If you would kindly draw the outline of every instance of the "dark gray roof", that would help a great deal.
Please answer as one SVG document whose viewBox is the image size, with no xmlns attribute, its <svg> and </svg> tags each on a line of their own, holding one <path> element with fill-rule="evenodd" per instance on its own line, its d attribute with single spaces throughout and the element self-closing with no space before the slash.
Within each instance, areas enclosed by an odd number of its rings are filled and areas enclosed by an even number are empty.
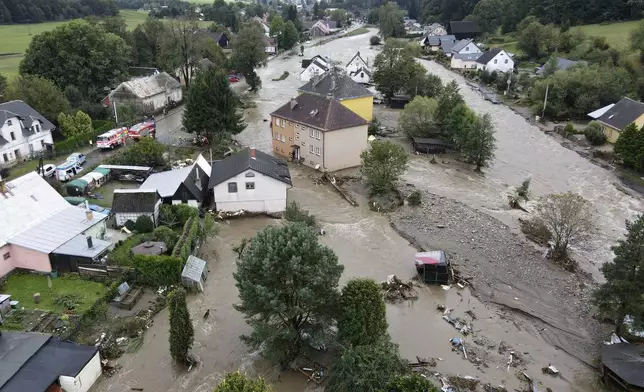
<svg viewBox="0 0 644 392">
<path fill-rule="evenodd" d="M 0 104 L 0 124 L 2 124 L 8 119 L 15 117 L 20 117 L 23 121 L 25 127 L 30 127 L 35 119 L 41 120 L 43 130 L 52 130 L 55 128 L 53 124 L 29 105 L 20 100 L 15 100 Z"/>
<path fill-rule="evenodd" d="M 361 72 L 363 72 L 366 74 L 370 77 L 372 76 L 371 71 L 367 68 L 363 66 L 360 66 L 356 71 L 351 74 L 354 75 L 355 75 Z"/>
<path fill-rule="evenodd" d="M 413 142 L 417 144 L 424 144 L 437 145 L 446 146 L 449 144 L 448 143 L 441 139 L 431 138 L 427 138 L 413 137 Z"/>
<path fill-rule="evenodd" d="M 188 174 L 188 175 L 183 182 L 183 184 L 192 194 L 197 201 L 201 202 L 204 198 L 204 192 L 207 188 L 209 183 L 209 179 L 210 173 L 206 173 L 202 168 L 195 164 Z M 197 187 L 197 183 L 200 183 L 201 188 Z"/>
<path fill-rule="evenodd" d="M 0 337 L 0 389 L 4 391 L 3 387 L 37 351 L 49 340 L 50 336 L 36 333 L 26 333 L 3 331 Z"/>
<path fill-rule="evenodd" d="M 558 70 L 566 70 L 574 66 L 586 66 L 588 65 L 587 61 L 581 60 L 572 60 L 564 58 L 558 57 L 556 59 L 557 63 L 556 68 Z M 540 67 L 539 66 L 536 73 L 540 75 L 542 74 L 547 64 L 547 62 Z"/>
<path fill-rule="evenodd" d="M 337 21 L 331 20 L 327 20 L 329 21 L 325 21 L 325 23 L 329 28 L 330 29 L 334 29 L 338 28 L 337 25 Z"/>
<path fill-rule="evenodd" d="M 122 189 L 120 190 L 115 190 L 113 196 L 113 200 L 111 212 L 114 213 L 150 213 L 154 212 L 155 206 L 160 197 L 156 189 Z"/>
<path fill-rule="evenodd" d="M 644 104 L 626 97 L 624 97 L 605 113 L 600 117 L 597 120 L 618 130 L 622 130 L 631 123 L 644 114 Z"/>
<path fill-rule="evenodd" d="M 477 21 L 450 21 L 450 34 L 454 34 L 481 33 L 482 31 Z"/>
<path fill-rule="evenodd" d="M 347 64 L 347 66 L 350 65 L 353 60 L 357 57 L 361 59 L 364 64 L 366 64 L 366 62 L 361 56 L 359 50 L 351 59 Z"/>
<path fill-rule="evenodd" d="M 615 343 L 617 344 L 604 345 L 602 349 L 602 364 L 608 368 L 626 383 L 638 388 L 644 388 L 644 348 L 633 344 L 625 343 Z"/>
<path fill-rule="evenodd" d="M 489 50 L 488 50 L 478 57 L 477 62 L 482 64 L 486 64 L 492 60 L 495 56 L 503 50 L 502 48 L 493 48 Z"/>
<path fill-rule="evenodd" d="M 451 48 L 451 51 L 454 52 L 458 52 L 464 48 L 473 41 L 469 39 L 463 39 L 465 40 L 460 40 L 455 43 Z"/>
<path fill-rule="evenodd" d="M 283 160 L 279 159 L 254 149 L 255 159 L 251 158 L 251 149 L 247 148 L 220 161 L 213 162 L 212 167 L 212 172 L 210 177 L 209 188 L 212 188 L 221 183 L 249 169 L 265 175 L 292 186 L 290 174 L 287 164 Z"/>
<path fill-rule="evenodd" d="M 316 65 L 322 69 L 326 71 L 330 70 L 329 69 L 327 66 L 317 59 L 313 60 L 312 63 Z"/>
<path fill-rule="evenodd" d="M 324 74 L 318 78 L 314 77 L 307 83 L 299 88 L 299 92 L 327 97 L 330 93 L 334 99 L 340 100 L 374 96 L 371 92 L 361 85 L 354 81 L 348 75 L 332 71 Z"/>
<path fill-rule="evenodd" d="M 44 345 L 22 365 L 20 369 L 0 390 L 6 392 L 44 391 L 61 376 L 76 377 L 96 354 L 98 351 L 98 347 L 81 345 L 69 342 L 64 342 L 55 337 L 50 337 Z"/>
<path fill-rule="evenodd" d="M 298 103 L 293 107 L 290 101 L 270 114 L 279 117 L 325 131 L 330 131 L 368 124 L 367 121 L 341 104 L 337 100 L 326 97 L 306 94 L 302 94 L 293 99 Z"/>
</svg>

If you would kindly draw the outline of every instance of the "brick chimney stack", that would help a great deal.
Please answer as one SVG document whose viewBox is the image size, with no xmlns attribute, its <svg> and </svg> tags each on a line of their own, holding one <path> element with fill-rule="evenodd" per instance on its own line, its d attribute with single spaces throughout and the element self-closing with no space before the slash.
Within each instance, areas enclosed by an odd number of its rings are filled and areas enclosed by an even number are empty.
<svg viewBox="0 0 644 392">
<path fill-rule="evenodd" d="M 253 145 L 250 149 L 250 158 L 254 160 L 255 158 L 256 160 L 256 150 L 254 146 Z"/>
</svg>

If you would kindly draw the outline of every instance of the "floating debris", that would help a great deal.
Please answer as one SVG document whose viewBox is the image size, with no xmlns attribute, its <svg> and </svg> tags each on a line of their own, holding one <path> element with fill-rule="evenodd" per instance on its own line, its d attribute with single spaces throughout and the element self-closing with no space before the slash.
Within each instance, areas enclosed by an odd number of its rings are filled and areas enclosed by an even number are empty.
<svg viewBox="0 0 644 392">
<path fill-rule="evenodd" d="M 385 294 L 385 298 L 387 301 L 394 302 L 405 300 L 418 299 L 418 292 L 414 289 L 412 280 L 407 283 L 403 283 L 396 275 L 389 275 L 386 281 L 381 283 L 382 289 L 386 291 Z"/>
</svg>

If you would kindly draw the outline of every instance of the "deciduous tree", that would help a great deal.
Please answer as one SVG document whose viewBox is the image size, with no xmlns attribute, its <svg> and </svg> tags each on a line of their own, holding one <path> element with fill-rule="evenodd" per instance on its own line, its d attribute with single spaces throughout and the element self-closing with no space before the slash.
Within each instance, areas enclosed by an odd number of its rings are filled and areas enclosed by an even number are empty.
<svg viewBox="0 0 644 392">
<path fill-rule="evenodd" d="M 187 306 L 186 299 L 186 291 L 182 288 L 176 288 L 168 294 L 170 332 L 169 336 L 170 346 L 170 352 L 173 359 L 178 362 L 185 363 L 188 361 L 188 354 L 194 342 L 194 329 Z"/>
<path fill-rule="evenodd" d="M 556 260 L 564 260 L 567 256 L 567 252 L 569 245 L 582 243 L 589 238 L 596 228 L 593 209 L 591 204 L 580 195 L 569 192 L 562 194 L 552 194 L 541 198 L 537 206 L 536 213 L 536 217 L 543 222 L 552 234 L 552 238 L 554 245 L 552 256 Z"/>
<path fill-rule="evenodd" d="M 6 100 L 5 96 L 5 92 L 8 85 L 8 82 L 6 76 L 0 73 L 0 102 L 4 102 Z"/>
<path fill-rule="evenodd" d="M 393 376 L 406 370 L 404 362 L 399 356 L 397 346 L 389 342 L 380 342 L 382 343 L 347 348 L 335 362 L 331 370 L 326 388 L 326 392 L 372 392 L 384 390 L 388 382 Z"/>
<path fill-rule="evenodd" d="M 272 392 L 273 388 L 265 383 L 265 382 L 262 378 L 256 379 L 251 379 L 237 371 L 236 373 L 228 373 L 225 377 L 214 390 L 213 392 Z"/>
<path fill-rule="evenodd" d="M 644 131 L 638 129 L 636 123 L 631 123 L 621 132 L 615 144 L 614 150 L 615 154 L 622 162 L 625 166 L 644 172 Z"/>
<path fill-rule="evenodd" d="M 205 136 L 212 140 L 224 138 L 228 135 L 239 134 L 245 127 L 241 114 L 238 113 L 239 101 L 230 88 L 226 75 L 223 71 L 211 67 L 200 72 L 195 79 L 192 86 L 187 95 L 186 105 L 183 115 L 183 123 L 187 132 Z"/>
<path fill-rule="evenodd" d="M 420 96 L 416 96 L 412 101 L 405 106 L 399 118 L 399 127 L 409 137 L 435 137 L 441 133 L 435 122 L 435 115 L 438 103 L 435 99 Z"/>
<path fill-rule="evenodd" d="M 494 156 L 494 152 L 496 148 L 496 140 L 494 134 L 494 128 L 492 123 L 490 113 L 481 116 L 476 116 L 475 120 L 464 137 L 460 139 L 461 143 L 458 147 L 466 158 L 476 166 L 475 170 L 480 171 L 481 168 L 487 166 L 489 162 Z"/>
<path fill-rule="evenodd" d="M 138 66 L 151 67 L 160 67 L 164 62 L 159 58 L 161 50 L 161 46 L 166 38 L 166 33 L 168 33 L 168 26 L 161 20 L 154 18 L 149 18 L 143 23 L 138 25 L 133 32 L 133 63 Z M 175 69 L 170 69 L 164 68 L 164 70 L 174 73 Z"/>
<path fill-rule="evenodd" d="M 209 37 L 201 32 L 199 26 L 196 21 L 180 20 L 176 19 L 171 21 L 168 25 L 161 42 L 160 49 L 157 59 L 162 68 L 168 70 L 179 70 L 187 88 L 191 86 L 192 78 L 195 73 L 198 61 L 204 58 L 208 47 L 208 41 L 213 41 Z"/>
<path fill-rule="evenodd" d="M 146 166 L 158 168 L 164 166 L 165 162 L 163 158 L 163 154 L 165 151 L 165 146 L 155 139 L 145 137 L 147 138 L 142 138 L 136 143 L 130 146 L 120 154 L 112 158 L 111 163 L 116 164 L 139 166 Z"/>
<path fill-rule="evenodd" d="M 61 132 L 66 138 L 74 137 L 91 133 L 93 129 L 92 126 L 92 120 L 87 114 L 79 110 L 75 115 L 67 115 L 61 112 L 57 119 Z"/>
<path fill-rule="evenodd" d="M 282 17 L 278 15 L 271 20 L 269 33 L 272 37 L 280 39 L 281 37 L 284 32 L 285 27 L 285 23 Z"/>
<path fill-rule="evenodd" d="M 106 86 L 114 86 L 128 77 L 128 66 L 130 62 L 131 49 L 122 38 L 114 34 L 106 32 L 101 26 L 89 24 L 85 21 L 76 20 L 57 27 L 53 30 L 41 33 L 34 36 L 20 65 L 20 73 L 40 76 L 52 81 L 60 88 L 64 88 L 69 85 L 77 86 L 84 94 L 100 95 Z"/>
<path fill-rule="evenodd" d="M 252 91 L 261 87 L 261 80 L 254 69 L 265 64 L 267 56 L 265 51 L 264 42 L 264 31 L 255 21 L 244 24 L 234 41 L 235 49 L 232 58 L 232 62 L 237 70 L 243 74 Z"/>
<path fill-rule="evenodd" d="M 294 47 L 298 43 L 299 39 L 299 33 L 295 25 L 292 21 L 288 21 L 285 26 L 284 32 L 282 36 L 281 42 L 278 43 L 282 49 L 288 50 Z"/>
<path fill-rule="evenodd" d="M 380 7 L 379 14 L 379 22 L 380 33 L 383 37 L 385 39 L 392 37 L 403 37 L 405 33 L 404 28 L 404 12 L 398 6 L 396 2 L 388 2 Z"/>
<path fill-rule="evenodd" d="M 524 29 L 520 30 L 517 42 L 518 47 L 523 50 L 526 54 L 532 58 L 537 58 L 551 54 L 556 50 L 559 44 L 559 38 L 560 30 L 553 25 L 543 25 L 538 22 L 530 22 Z"/>
<path fill-rule="evenodd" d="M 366 177 L 367 183 L 373 194 L 378 194 L 385 193 L 391 190 L 399 179 L 407 169 L 408 161 L 408 155 L 402 146 L 388 141 L 374 140 L 371 144 L 369 149 L 365 150 L 361 153 L 361 173 Z"/>
<path fill-rule="evenodd" d="M 370 345 L 375 344 L 383 340 L 388 340 L 385 303 L 383 297 L 380 284 L 371 279 L 353 279 L 343 287 L 340 304 L 340 315 L 338 321 L 339 338 L 346 344 L 353 346 Z"/>
<path fill-rule="evenodd" d="M 644 319 L 644 270 L 644 215 L 639 215 L 634 221 L 626 223 L 627 231 L 626 238 L 619 240 L 617 245 L 613 249 L 615 256 L 614 261 L 604 264 L 601 269 L 606 281 L 595 293 L 595 302 L 604 316 L 612 319 L 616 322 L 618 336 L 622 333 L 624 318 L 628 315 L 634 316 L 640 325 Z"/>
<path fill-rule="evenodd" d="M 4 98 L 6 101 L 15 100 L 21 100 L 31 106 L 38 112 L 50 120 L 56 119 L 57 115 L 62 112 L 67 112 L 70 107 L 69 103 L 59 88 L 51 81 L 42 77 L 31 75 L 23 75 L 12 79 L 4 91 Z"/>
<path fill-rule="evenodd" d="M 455 80 L 445 86 L 438 97 L 438 103 L 435 116 L 435 120 L 438 127 L 446 133 L 451 133 L 450 129 L 447 128 L 450 122 L 450 114 L 457 106 L 464 103 L 462 95 L 460 94 L 458 85 Z"/>
<path fill-rule="evenodd" d="M 304 343 L 320 345 L 326 342 L 324 333 L 331 322 L 339 301 L 338 282 L 344 267 L 338 263 L 337 257 L 331 249 L 318 243 L 317 233 L 299 222 L 280 227 L 269 227 L 259 232 L 245 248 L 237 265 L 237 271 L 233 273 L 242 303 L 234 307 L 244 314 L 246 320 L 253 329 L 250 335 L 242 336 L 243 341 L 255 348 L 262 347 L 264 356 L 285 366 L 299 356 Z"/>
</svg>

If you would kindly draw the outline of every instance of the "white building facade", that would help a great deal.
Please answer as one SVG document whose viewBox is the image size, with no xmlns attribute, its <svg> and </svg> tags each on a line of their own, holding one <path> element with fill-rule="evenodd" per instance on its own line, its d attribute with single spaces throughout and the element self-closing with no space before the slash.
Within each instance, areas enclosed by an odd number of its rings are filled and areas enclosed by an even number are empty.
<svg viewBox="0 0 644 392">
<path fill-rule="evenodd" d="M 53 144 L 51 131 L 55 128 L 52 124 L 28 105 L 21 101 L 11 101 L 0 105 L 0 166 L 10 166 L 19 162 L 38 156 L 40 152 L 46 151 L 47 145 Z"/>
<path fill-rule="evenodd" d="M 514 61 L 512 58 L 505 50 L 497 48 L 484 53 L 483 55 L 479 57 L 477 61 L 479 69 L 481 69 L 490 72 L 501 72 L 503 73 L 512 72 L 514 68 Z"/>
<path fill-rule="evenodd" d="M 284 182 L 268 176 L 251 169 L 245 171 L 213 187 L 214 199 L 217 211 L 237 211 L 242 210 L 253 212 L 266 212 L 271 213 L 282 212 L 286 209 L 287 197 L 287 190 L 291 186 Z"/>
<path fill-rule="evenodd" d="M 357 52 L 354 56 L 347 64 L 346 69 L 347 73 L 351 74 L 361 68 L 369 69 L 367 68 L 369 68 L 367 63 L 361 56 L 360 52 Z"/>
<path fill-rule="evenodd" d="M 324 74 L 329 70 L 329 65 L 319 59 L 315 59 L 301 72 L 300 77 L 301 81 L 306 82 L 310 81 L 314 76 L 318 76 Z"/>
<path fill-rule="evenodd" d="M 96 353 L 83 369 L 75 377 L 62 375 L 59 378 L 61 388 L 66 392 L 87 392 L 93 385 L 102 373 L 101 359 L 98 350 Z"/>
</svg>

